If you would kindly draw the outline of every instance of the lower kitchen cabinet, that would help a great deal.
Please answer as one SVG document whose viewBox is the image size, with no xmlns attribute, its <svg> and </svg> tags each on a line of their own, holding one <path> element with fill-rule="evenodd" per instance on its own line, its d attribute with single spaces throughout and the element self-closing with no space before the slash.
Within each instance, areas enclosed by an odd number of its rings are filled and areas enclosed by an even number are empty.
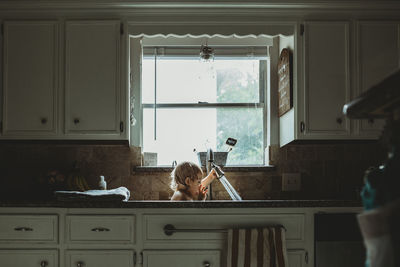
<svg viewBox="0 0 400 267">
<path fill-rule="evenodd" d="M 143 267 L 175 267 L 179 266 L 192 267 L 221 267 L 220 256 L 220 251 L 216 250 L 152 250 L 148 251 L 143 251 Z"/>
<path fill-rule="evenodd" d="M 226 267 L 227 229 L 265 227 L 279 224 L 285 227 L 285 243 L 290 267 L 314 267 L 314 214 L 322 212 L 360 212 L 362 208 L 267 208 L 127 208 L 28 208 L 0 207 L 0 267 L 180 267 Z M 163 206 L 162 202 L 156 205 Z"/>
<path fill-rule="evenodd" d="M 68 250 L 66 253 L 66 267 L 134 267 L 134 252 L 130 250 Z"/>
<path fill-rule="evenodd" d="M 3 267 L 58 267 L 58 250 L 21 250 L 0 250 L 0 266 Z"/>
</svg>

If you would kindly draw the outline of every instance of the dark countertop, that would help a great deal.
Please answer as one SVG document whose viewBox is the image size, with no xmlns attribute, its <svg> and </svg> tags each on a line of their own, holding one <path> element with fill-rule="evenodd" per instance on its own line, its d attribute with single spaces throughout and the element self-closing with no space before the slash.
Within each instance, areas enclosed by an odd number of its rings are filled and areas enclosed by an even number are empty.
<svg viewBox="0 0 400 267">
<path fill-rule="evenodd" d="M 230 201 L 166 201 L 139 201 L 117 202 L 106 202 L 94 201 L 80 202 L 70 201 L 66 202 L 56 201 L 33 201 L 25 200 L 17 201 L 0 201 L 0 207 L 44 207 L 49 208 L 53 207 L 64 208 L 283 208 L 306 207 L 362 207 L 362 203 L 360 201 L 348 200 L 260 200 Z"/>
</svg>

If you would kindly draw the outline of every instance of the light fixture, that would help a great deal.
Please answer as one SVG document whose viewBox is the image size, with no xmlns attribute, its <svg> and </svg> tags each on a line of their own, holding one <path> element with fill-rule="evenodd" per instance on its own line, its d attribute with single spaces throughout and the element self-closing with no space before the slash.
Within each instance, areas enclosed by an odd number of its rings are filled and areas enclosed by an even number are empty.
<svg viewBox="0 0 400 267">
<path fill-rule="evenodd" d="M 214 49 L 210 47 L 206 44 L 207 45 L 201 45 L 200 52 L 200 60 L 205 62 L 212 61 L 214 58 Z"/>
</svg>

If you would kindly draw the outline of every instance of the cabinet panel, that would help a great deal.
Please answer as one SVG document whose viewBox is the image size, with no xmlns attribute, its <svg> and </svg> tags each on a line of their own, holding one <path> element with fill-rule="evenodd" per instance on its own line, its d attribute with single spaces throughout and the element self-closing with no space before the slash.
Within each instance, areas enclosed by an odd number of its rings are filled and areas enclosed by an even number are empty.
<svg viewBox="0 0 400 267">
<path fill-rule="evenodd" d="M 0 266 L 5 267 L 58 267 L 58 252 L 55 250 L 0 250 Z"/>
<path fill-rule="evenodd" d="M 56 133 L 57 103 L 57 95 L 58 45 L 58 27 L 56 22 L 46 21 L 27 21 L 15 22 L 9 21 L 4 23 L 4 98 L 3 107 L 4 111 L 3 130 L 5 135 L 47 135 Z"/>
<path fill-rule="evenodd" d="M 364 92 L 400 67 L 399 23 L 395 22 L 366 22 L 358 22 L 358 52 L 359 92 L 360 93 Z M 362 120 L 360 126 L 360 134 L 374 134 L 378 136 L 383 128 L 384 120 Z"/>
<path fill-rule="evenodd" d="M 58 217 L 55 215 L 0 215 L 0 242 L 57 242 L 58 238 Z"/>
<path fill-rule="evenodd" d="M 349 99 L 350 94 L 349 77 L 349 59 L 348 55 L 349 47 L 349 30 L 348 22 L 338 22 L 307 22 L 305 25 L 305 84 L 304 88 L 305 92 L 305 133 L 316 137 L 331 136 L 336 136 L 340 138 L 350 135 L 350 129 L 348 120 L 343 116 L 342 111 L 343 106 Z"/>
<path fill-rule="evenodd" d="M 76 216 L 67 216 L 68 233 L 67 234 L 69 241 L 74 242 L 93 242 L 98 243 L 103 242 L 108 243 L 112 242 L 125 243 L 133 243 L 134 237 L 134 216 L 118 216 L 112 215 L 102 216 L 98 215 L 94 216 L 86 216 L 78 215 Z"/>
<path fill-rule="evenodd" d="M 306 252 L 303 250 L 289 250 L 287 251 L 288 259 L 288 263 L 290 267 L 302 267 L 306 266 L 306 261 L 308 260 L 306 257 Z M 308 258 L 308 255 L 307 256 Z"/>
<path fill-rule="evenodd" d="M 75 267 L 79 266 L 84 267 L 134 267 L 134 255 L 133 251 L 129 250 L 70 250 L 66 252 L 66 267 Z"/>
<path fill-rule="evenodd" d="M 89 133 L 112 134 L 119 134 L 120 112 L 120 21 L 70 21 L 66 23 L 66 75 L 65 94 L 66 98 L 65 105 L 65 121 L 66 133 L 75 134 Z"/>
<path fill-rule="evenodd" d="M 155 251 L 143 251 L 143 267 L 175 267 L 179 266 L 192 267 L 202 267 L 206 266 L 213 267 L 217 267 L 221 265 L 220 260 L 220 251 L 216 250 L 162 250 L 158 251 L 154 250 Z"/>
</svg>

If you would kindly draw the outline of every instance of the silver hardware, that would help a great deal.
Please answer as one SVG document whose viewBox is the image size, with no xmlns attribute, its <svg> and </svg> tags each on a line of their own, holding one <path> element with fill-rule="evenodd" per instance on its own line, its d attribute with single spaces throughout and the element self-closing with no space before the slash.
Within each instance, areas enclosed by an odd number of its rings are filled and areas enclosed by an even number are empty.
<svg viewBox="0 0 400 267">
<path fill-rule="evenodd" d="M 308 264 L 309 260 L 308 252 L 306 252 L 305 255 L 305 263 Z"/>
<path fill-rule="evenodd" d="M 98 227 L 91 229 L 91 231 L 96 232 L 109 232 L 110 230 L 110 229 L 102 227 Z"/>
<path fill-rule="evenodd" d="M 209 267 L 212 265 L 207 261 L 206 260 L 203 264 L 204 267 Z"/>
<path fill-rule="evenodd" d="M 81 121 L 77 118 L 75 118 L 73 122 L 75 123 L 73 124 L 77 124 Z"/>
<path fill-rule="evenodd" d="M 19 231 L 23 232 L 28 231 L 33 231 L 33 228 L 27 227 L 18 227 L 14 228 L 15 231 Z"/>
<path fill-rule="evenodd" d="M 168 224 L 164 226 L 163 230 L 165 235 L 170 236 L 174 234 L 175 233 L 189 233 L 187 232 L 194 233 L 206 233 L 204 232 L 211 233 L 228 233 L 228 230 L 226 229 L 179 229 L 175 228 L 175 226 L 171 224 Z M 269 225 L 267 226 L 274 227 L 281 227 L 286 231 L 287 231 L 285 227 L 281 225 Z"/>
<path fill-rule="evenodd" d="M 47 118 L 43 117 L 45 118 L 41 118 L 41 122 L 42 124 L 46 124 L 47 122 Z"/>
<path fill-rule="evenodd" d="M 42 267 L 46 267 L 48 264 L 48 262 L 44 260 L 42 262 L 41 260 L 40 266 Z"/>
<path fill-rule="evenodd" d="M 83 267 L 85 265 L 84 262 L 80 261 L 79 260 L 76 264 L 77 267 Z"/>
<path fill-rule="evenodd" d="M 305 124 L 302 120 L 300 123 L 300 131 L 302 134 L 305 130 Z"/>
</svg>

